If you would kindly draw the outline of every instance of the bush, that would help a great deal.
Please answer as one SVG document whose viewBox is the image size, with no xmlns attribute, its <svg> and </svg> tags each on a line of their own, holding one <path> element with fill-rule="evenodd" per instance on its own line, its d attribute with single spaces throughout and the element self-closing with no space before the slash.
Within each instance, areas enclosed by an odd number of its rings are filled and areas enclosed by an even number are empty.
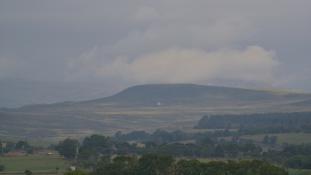
<svg viewBox="0 0 311 175">
<path fill-rule="evenodd" d="M 24 173 L 26 175 L 32 175 L 33 174 L 32 171 L 28 170 L 25 170 Z"/>
<path fill-rule="evenodd" d="M 5 170 L 5 166 L 4 165 L 0 165 L 0 172 L 4 171 Z"/>
</svg>

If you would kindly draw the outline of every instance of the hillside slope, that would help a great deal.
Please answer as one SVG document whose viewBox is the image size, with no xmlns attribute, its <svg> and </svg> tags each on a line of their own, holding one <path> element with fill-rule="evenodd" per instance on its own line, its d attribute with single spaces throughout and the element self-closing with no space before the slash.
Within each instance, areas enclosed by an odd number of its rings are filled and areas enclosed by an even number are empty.
<svg viewBox="0 0 311 175">
<path fill-rule="evenodd" d="M 98 104 L 105 103 L 120 105 L 137 105 L 141 106 L 164 105 L 198 105 L 202 106 L 247 104 L 252 103 L 261 103 L 266 102 L 281 103 L 305 99 L 311 98 L 311 95 L 307 94 L 289 93 L 277 93 L 272 91 L 254 90 L 238 88 L 199 85 L 191 84 L 149 84 L 145 85 L 134 86 L 126 89 L 115 95 L 85 102 L 86 103 Z"/>
<path fill-rule="evenodd" d="M 227 114 L 275 112 L 310 111 L 310 106 L 306 106 L 292 105 L 300 102 L 304 102 L 311 99 L 311 94 L 291 93 L 278 93 L 273 91 L 255 90 L 236 88 L 198 85 L 192 84 L 150 84 L 130 87 L 112 96 L 93 100 L 77 102 L 67 102 L 51 104 L 46 104 L 26 106 L 15 109 L 4 109 L 0 110 L 0 137 L 10 136 L 31 138 L 52 137 L 81 136 L 101 132 L 99 133 L 111 134 L 117 131 L 148 130 L 150 131 L 158 128 L 171 129 L 182 129 L 192 128 L 195 123 L 205 114 Z"/>
</svg>

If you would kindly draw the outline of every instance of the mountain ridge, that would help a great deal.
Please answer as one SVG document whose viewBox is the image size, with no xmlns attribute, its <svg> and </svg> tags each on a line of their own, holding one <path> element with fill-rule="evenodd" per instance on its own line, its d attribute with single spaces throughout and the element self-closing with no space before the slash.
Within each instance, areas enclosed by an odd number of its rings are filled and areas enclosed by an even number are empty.
<svg viewBox="0 0 311 175">
<path fill-rule="evenodd" d="M 295 100 L 295 98 L 301 99 L 292 103 L 297 103 L 311 100 L 311 94 L 307 93 L 285 91 L 287 92 L 285 94 L 283 89 L 281 94 L 278 90 L 254 89 L 250 89 L 244 88 L 208 85 L 204 85 L 188 83 L 176 83 L 174 84 L 146 84 L 130 86 L 113 95 L 89 100 L 77 101 L 67 101 L 48 104 L 38 104 L 26 105 L 19 108 L 13 108 L 18 109 L 59 106 L 82 105 L 111 104 L 109 105 L 123 105 L 134 106 L 138 105 L 147 106 L 157 106 L 158 104 L 165 105 L 190 105 L 188 104 L 197 105 L 201 103 L 207 103 L 211 104 L 216 103 L 215 105 L 224 103 L 224 100 L 233 100 L 238 104 L 244 101 L 246 103 L 266 101 L 291 100 Z"/>
<path fill-rule="evenodd" d="M 297 97 L 310 96 L 311 99 L 311 94 L 290 92 L 284 93 L 279 93 L 275 91 L 262 90 L 256 89 L 239 88 L 235 87 L 215 86 L 208 85 L 188 84 L 144 84 L 142 85 L 138 85 L 127 88 L 114 95 L 102 98 L 80 102 L 81 103 L 103 103 L 126 104 L 133 104 L 148 105 L 159 103 L 166 104 L 175 104 L 173 103 L 185 104 L 182 102 L 196 103 L 212 101 L 235 100 L 242 101 L 246 101 L 250 102 L 268 100 L 277 100 L 277 98 L 288 98 L 288 99 Z"/>
<path fill-rule="evenodd" d="M 192 128 L 194 124 L 204 115 L 209 114 L 234 114 L 280 112 L 291 112 L 310 111 L 310 106 L 307 102 L 311 99 L 311 94 L 291 93 L 280 93 L 267 91 L 228 87 L 210 86 L 191 84 L 149 84 L 143 85 L 133 86 L 111 96 L 85 101 L 35 105 L 12 109 L 0 109 L 0 131 L 0 135 L 13 135 L 19 137 L 27 137 L 64 136 L 86 135 L 90 133 L 96 133 L 100 132 L 111 133 L 118 131 L 131 131 L 139 129 L 146 130 L 152 130 L 158 128 L 180 129 L 180 127 Z M 307 105 L 294 105 L 302 101 Z"/>
</svg>

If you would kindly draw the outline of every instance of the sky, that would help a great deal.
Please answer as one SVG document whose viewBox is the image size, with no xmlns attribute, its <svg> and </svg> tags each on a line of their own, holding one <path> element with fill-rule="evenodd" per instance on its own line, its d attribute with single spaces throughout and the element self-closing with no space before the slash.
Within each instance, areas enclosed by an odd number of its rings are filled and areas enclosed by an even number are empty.
<svg viewBox="0 0 311 175">
<path fill-rule="evenodd" d="M 155 1 L 149 0 L 68 0 L 64 1 L 30 0 L 26 1 L 10 0 L 1 0 L 0 5 L 0 81 L 15 82 L 7 85 L 6 95 L 14 92 L 9 89 L 16 89 L 16 83 L 25 81 L 45 83 L 49 86 L 54 83 L 62 87 L 68 84 L 83 85 L 83 91 L 78 92 L 86 98 L 92 98 L 86 95 L 92 90 L 93 98 L 94 94 L 108 95 L 123 88 L 133 85 L 151 83 L 187 83 L 256 88 L 271 88 L 294 89 L 311 92 L 311 60 L 310 56 L 311 44 L 311 0 L 305 0 L 159 0 Z M 66 101 L 66 97 L 54 100 Z M 97 86 L 95 94 L 93 87 Z"/>
</svg>

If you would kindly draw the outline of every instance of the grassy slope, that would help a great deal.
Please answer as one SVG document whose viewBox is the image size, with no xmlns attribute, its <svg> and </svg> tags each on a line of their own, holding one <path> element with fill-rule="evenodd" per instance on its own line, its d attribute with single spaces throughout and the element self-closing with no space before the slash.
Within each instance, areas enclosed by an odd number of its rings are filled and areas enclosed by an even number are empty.
<svg viewBox="0 0 311 175">
<path fill-rule="evenodd" d="M 111 97 L 94 100 L 75 103 L 59 103 L 47 105 L 35 105 L 17 109 L 5 110 L 0 111 L 0 138 L 12 138 L 28 140 L 32 139 L 37 140 L 48 138 L 51 140 L 58 140 L 65 137 L 82 137 L 93 133 L 108 134 L 112 134 L 118 131 L 127 132 L 135 130 L 143 130 L 152 131 L 159 128 L 174 130 L 178 129 L 182 130 L 193 127 L 200 118 L 206 114 L 217 114 L 230 113 L 237 114 L 241 113 L 276 112 L 281 111 L 286 112 L 310 110 L 310 108 L 300 107 L 295 106 L 291 107 L 286 105 L 292 102 L 302 101 L 311 98 L 310 94 L 295 94 L 243 89 L 185 84 L 177 84 L 173 85 L 152 85 L 136 86 L 123 91 Z M 161 101 L 160 107 L 156 104 Z"/>
</svg>

